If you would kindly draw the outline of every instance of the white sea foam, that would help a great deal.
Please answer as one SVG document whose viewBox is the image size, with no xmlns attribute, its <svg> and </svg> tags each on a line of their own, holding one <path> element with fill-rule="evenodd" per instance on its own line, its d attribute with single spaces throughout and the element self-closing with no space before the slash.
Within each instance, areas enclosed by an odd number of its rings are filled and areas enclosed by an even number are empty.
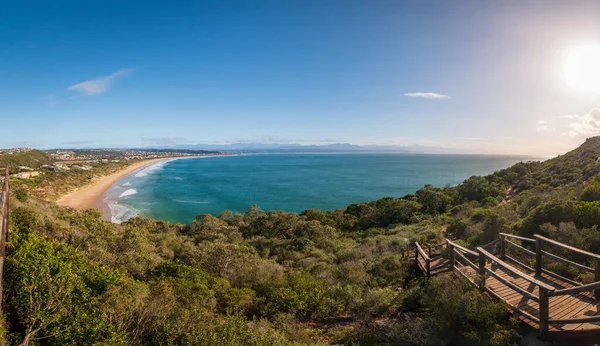
<svg viewBox="0 0 600 346">
<path fill-rule="evenodd" d="M 208 204 L 209 202 L 210 201 L 204 200 L 187 200 L 177 199 L 173 199 L 174 202 L 189 204 Z"/>
<path fill-rule="evenodd" d="M 111 216 L 111 222 L 116 223 L 121 223 L 126 221 L 131 218 L 135 217 L 140 214 L 139 210 L 132 207 L 121 204 L 117 202 L 112 202 L 107 204 L 110 210 Z"/>
<path fill-rule="evenodd" d="M 121 194 L 120 194 L 119 198 L 122 198 L 123 197 L 132 195 L 137 194 L 137 191 L 134 189 L 129 189 L 127 190 Z"/>
<path fill-rule="evenodd" d="M 131 184 L 128 180 L 128 182 L 125 183 L 121 186 L 131 186 Z"/>
<path fill-rule="evenodd" d="M 144 177 L 154 172 L 154 171 L 162 169 L 164 165 L 168 162 L 175 160 L 176 159 L 171 159 L 167 160 L 163 160 L 145 167 L 141 170 L 137 172 L 134 176 L 140 178 L 140 177 Z"/>
</svg>

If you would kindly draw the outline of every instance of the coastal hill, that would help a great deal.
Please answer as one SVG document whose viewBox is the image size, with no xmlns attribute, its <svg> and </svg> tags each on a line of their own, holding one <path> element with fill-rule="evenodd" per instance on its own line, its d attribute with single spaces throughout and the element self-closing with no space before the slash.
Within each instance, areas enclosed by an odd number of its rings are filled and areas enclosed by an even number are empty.
<svg viewBox="0 0 600 346">
<path fill-rule="evenodd" d="M 53 161 L 49 154 L 43 151 L 32 149 L 10 149 L 6 150 L 0 151 L 0 167 L 7 167 L 14 171 L 20 166 L 24 166 L 37 169 L 44 165 L 52 163 Z"/>
<path fill-rule="evenodd" d="M 591 138 L 573 151 L 544 162 L 524 162 L 486 176 L 474 176 L 455 187 L 436 188 L 428 185 L 412 194 L 356 204 L 334 211 L 307 210 L 301 213 L 264 211 L 255 205 L 243 214 L 227 212 L 217 215 L 198 215 L 190 224 L 176 224 L 139 217 L 119 225 L 102 221 L 97 210 L 76 211 L 43 200 L 26 184 L 13 188 L 11 198 L 11 226 L 5 272 L 5 318 L 11 345 L 31 340 L 52 344 L 207 345 L 354 345 L 504 345 L 518 343 L 530 330 L 511 317 L 507 306 L 479 293 L 454 275 L 440 275 L 427 282 L 402 254 L 412 242 L 435 243 L 446 237 L 469 249 L 496 239 L 500 232 L 529 236 L 535 232 L 594 253 L 600 253 L 600 162 L 600 137 Z M 573 281 L 590 282 L 589 274 L 556 263 L 554 269 Z"/>
</svg>

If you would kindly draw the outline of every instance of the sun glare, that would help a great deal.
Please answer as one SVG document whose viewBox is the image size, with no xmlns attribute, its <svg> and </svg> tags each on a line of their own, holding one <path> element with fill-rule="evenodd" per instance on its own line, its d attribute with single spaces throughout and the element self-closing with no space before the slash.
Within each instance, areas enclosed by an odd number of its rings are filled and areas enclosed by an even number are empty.
<svg viewBox="0 0 600 346">
<path fill-rule="evenodd" d="M 600 45 L 582 45 L 574 48 L 570 51 L 568 53 L 565 64 L 565 75 L 568 85 L 573 88 L 585 93 L 589 93 L 600 94 Z"/>
</svg>

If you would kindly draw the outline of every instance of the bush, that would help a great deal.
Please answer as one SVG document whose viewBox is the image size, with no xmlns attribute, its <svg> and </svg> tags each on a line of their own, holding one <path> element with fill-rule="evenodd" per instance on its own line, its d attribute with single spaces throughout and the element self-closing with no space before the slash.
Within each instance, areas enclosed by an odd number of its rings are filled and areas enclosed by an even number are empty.
<svg viewBox="0 0 600 346">
<path fill-rule="evenodd" d="M 453 275 L 443 275 L 433 278 L 430 282 L 426 292 L 425 301 L 433 311 L 432 318 L 436 326 L 436 336 L 441 340 L 451 340 L 452 345 L 506 345 L 510 343 L 513 335 L 514 321 L 509 320 L 508 310 L 501 304 L 497 304 L 460 279 Z"/>
<path fill-rule="evenodd" d="M 17 200 L 23 202 L 27 201 L 28 194 L 27 190 L 22 189 L 18 189 L 16 190 L 15 191 L 15 196 Z"/>
</svg>

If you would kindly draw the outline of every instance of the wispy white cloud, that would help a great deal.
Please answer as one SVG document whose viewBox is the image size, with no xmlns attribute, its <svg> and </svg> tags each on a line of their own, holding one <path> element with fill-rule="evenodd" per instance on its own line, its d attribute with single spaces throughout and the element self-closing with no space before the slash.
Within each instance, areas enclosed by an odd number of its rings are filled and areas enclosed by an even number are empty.
<svg viewBox="0 0 600 346">
<path fill-rule="evenodd" d="M 450 99 L 450 96 L 447 95 L 430 92 L 414 92 L 412 93 L 405 93 L 404 96 L 415 98 L 436 99 Z"/>
<path fill-rule="evenodd" d="M 82 82 L 68 87 L 68 90 L 76 91 L 82 94 L 87 96 L 100 94 L 106 92 L 113 83 L 119 78 L 127 75 L 133 72 L 135 70 L 130 68 L 131 69 L 122 69 L 107 76 L 101 77 L 94 79 Z"/>
<path fill-rule="evenodd" d="M 537 126 L 535 130 L 538 132 L 549 132 L 555 130 L 547 125 L 542 124 L 542 125 Z"/>
<path fill-rule="evenodd" d="M 557 117 L 560 119 L 575 119 L 580 117 L 579 115 L 569 114 L 564 114 L 566 115 L 561 115 Z"/>
<path fill-rule="evenodd" d="M 592 136 L 600 134 L 600 109 L 593 109 L 585 115 L 569 118 L 575 120 L 568 125 L 570 129 L 569 134 L 572 137 L 583 137 Z"/>
</svg>

